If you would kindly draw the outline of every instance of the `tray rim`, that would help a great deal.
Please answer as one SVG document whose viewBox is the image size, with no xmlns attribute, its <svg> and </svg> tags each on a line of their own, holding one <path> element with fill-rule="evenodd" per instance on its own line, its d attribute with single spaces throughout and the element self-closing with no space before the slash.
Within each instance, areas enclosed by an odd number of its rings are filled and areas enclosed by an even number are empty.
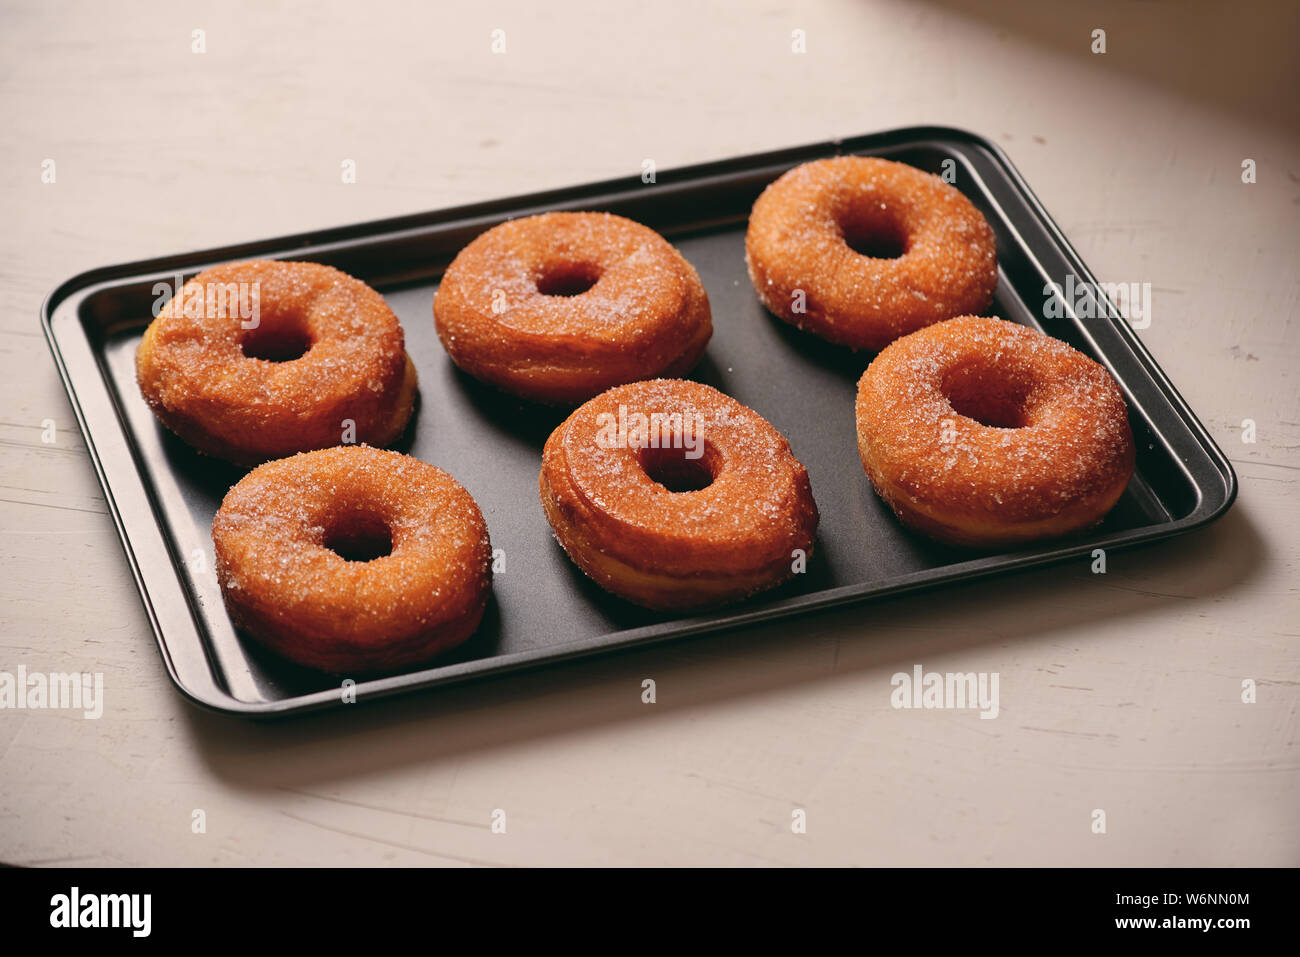
<svg viewBox="0 0 1300 957">
<path fill-rule="evenodd" d="M 1107 320 L 1224 483 L 1220 498 L 1209 502 L 1201 484 L 1193 483 L 1199 498 L 1189 514 L 1169 522 L 1116 532 L 1104 542 L 1090 541 L 1054 548 L 1050 542 L 1028 552 L 986 555 L 901 576 L 884 585 L 853 584 L 788 598 L 756 609 L 737 608 L 608 633 L 578 641 L 357 682 L 356 702 L 507 674 L 595 654 L 644 647 L 655 642 L 731 630 L 791 617 L 1064 561 L 1101 547 L 1111 550 L 1151 543 L 1205 526 L 1225 514 L 1238 496 L 1239 481 L 1229 460 L 1127 321 L 1107 316 Z M 625 176 L 392 217 L 93 268 L 62 281 L 45 297 L 40 312 L 42 330 L 75 416 L 171 683 L 186 700 L 208 711 L 254 718 L 285 717 L 340 704 L 338 688 L 271 701 L 251 702 L 232 697 L 213 680 L 217 695 L 202 694 L 187 685 L 174 663 L 146 575 L 135 554 L 132 535 L 117 504 L 101 453 L 89 428 L 51 320 L 66 299 L 109 281 L 167 271 L 173 273 L 212 262 L 324 247 L 357 239 L 420 230 L 440 224 L 571 202 L 578 198 L 628 190 L 629 176 Z M 671 168 L 657 173 L 661 181 L 698 181 L 746 166 L 795 165 L 807 156 L 846 153 L 904 143 L 955 142 L 986 151 L 1048 235 L 1076 277 L 1098 289 L 1094 276 L 1003 149 L 989 138 L 956 127 L 927 125 L 897 128 Z M 122 414 L 114 408 L 119 433 L 141 486 L 145 487 Z M 145 488 L 155 520 L 157 504 Z M 166 573 L 180 580 L 173 564 Z"/>
</svg>

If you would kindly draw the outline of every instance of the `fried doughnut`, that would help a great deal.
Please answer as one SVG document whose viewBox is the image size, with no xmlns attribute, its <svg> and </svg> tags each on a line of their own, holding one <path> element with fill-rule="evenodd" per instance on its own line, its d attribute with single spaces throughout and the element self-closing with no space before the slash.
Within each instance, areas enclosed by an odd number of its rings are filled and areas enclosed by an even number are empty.
<svg viewBox="0 0 1300 957">
<path fill-rule="evenodd" d="M 400 323 L 381 295 L 362 282 L 328 266 L 305 262 L 251 261 L 218 266 L 194 277 L 167 303 L 145 333 L 136 353 L 137 377 L 142 394 L 162 424 L 201 452 L 242 465 L 350 442 L 389 445 L 402 434 L 412 414 L 417 385 L 416 370 L 406 353 Z"/>
<path fill-rule="evenodd" d="M 617 384 L 659 376 L 684 375 L 699 360 L 713 332 L 708 296 L 694 268 L 658 233 L 629 219 L 606 213 L 556 212 L 505 222 L 478 236 L 456 256 L 440 283 L 433 306 L 437 332 L 451 359 L 465 372 L 504 391 L 545 404 L 577 404 Z"/>
<path fill-rule="evenodd" d="M 964 195 L 938 177 L 904 164 L 873 157 L 843 156 L 799 165 L 768 186 L 754 204 L 746 236 L 746 257 L 751 280 L 766 309 L 789 323 L 839 345 L 877 351 L 901 335 L 955 316 L 982 312 L 991 305 L 998 278 L 995 235 L 984 217 Z"/>
<path fill-rule="evenodd" d="M 491 584 L 491 550 L 484 518 L 470 494 L 443 470 L 400 453 L 361 446 L 341 446 L 267 463 L 251 471 L 226 494 L 212 526 L 219 583 L 232 620 L 250 636 L 279 655 L 301 664 L 333 673 L 386 671 L 421 663 L 469 638 L 482 619 Z"/>
<path fill-rule="evenodd" d="M 806 470 L 793 455 L 785 438 L 756 412 L 711 387 L 689 381 L 653 380 L 613 388 L 576 409 L 551 435 L 545 445 L 539 483 L 542 506 L 560 544 L 576 564 L 601 587 L 636 604 L 655 609 L 701 608 L 739 600 L 790 579 L 811 554 L 818 517 Z"/>
<path fill-rule="evenodd" d="M 1103 367 L 1061 341 L 1034 330 L 1002 319 L 967 316 L 949 320 L 900 338 L 881 352 L 860 378 L 856 406 L 859 452 L 873 487 L 905 524 L 937 540 L 963 546 L 1000 546 L 1067 534 L 1096 524 L 1109 512 L 1124 491 L 1134 470 L 1135 452 L 1124 399 L 1116 382 Z"/>
</svg>

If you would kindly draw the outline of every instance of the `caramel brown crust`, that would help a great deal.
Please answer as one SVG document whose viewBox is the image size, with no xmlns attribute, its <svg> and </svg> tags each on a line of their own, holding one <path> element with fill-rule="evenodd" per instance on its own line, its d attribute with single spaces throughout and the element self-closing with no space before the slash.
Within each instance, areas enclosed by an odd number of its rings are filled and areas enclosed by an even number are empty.
<svg viewBox="0 0 1300 957">
<path fill-rule="evenodd" d="M 470 638 L 481 620 L 491 587 L 491 548 L 483 516 L 470 494 L 444 471 L 406 455 L 368 447 L 344 446 L 292 456 L 256 467 L 227 493 L 212 525 L 218 578 L 231 618 L 246 633 L 281 656 L 307 666 L 334 673 L 386 671 L 422 663 Z M 368 561 L 348 561 L 328 546 L 331 541 L 384 529 L 391 538 L 391 553 Z"/>
<path fill-rule="evenodd" d="M 542 504 L 558 540 L 575 563 L 600 586 L 634 603 L 657 609 L 701 608 L 736 601 L 784 582 L 795 574 L 796 549 L 810 557 L 819 518 L 806 471 L 794 456 L 785 438 L 755 411 L 705 384 L 678 380 L 652 380 L 613 388 L 576 409 L 550 436 L 544 448 L 539 487 Z M 694 491 L 673 492 L 647 474 L 647 452 L 631 444 L 611 444 L 606 429 L 621 407 L 632 414 L 678 416 L 690 435 L 674 430 L 679 439 L 661 439 L 661 445 L 694 446 L 693 434 L 704 440 L 699 465 L 713 477 L 710 485 Z"/>
<path fill-rule="evenodd" d="M 976 547 L 1006 545 L 1065 534 L 1097 524 L 1120 498 L 1134 471 L 1135 449 L 1124 400 L 1117 383 L 1103 367 L 1059 340 L 1001 318 L 958 317 L 902 337 L 878 354 L 859 381 L 856 408 L 859 449 L 864 468 L 878 492 L 906 525 L 940 541 Z"/>
<path fill-rule="evenodd" d="M 450 357 L 463 371 L 504 391 L 547 404 L 579 403 L 615 385 L 661 375 L 683 375 L 699 360 L 712 334 L 709 300 L 695 269 L 659 234 L 636 222 L 612 214 L 559 212 L 505 222 L 478 236 L 456 256 L 443 278 L 433 303 L 437 332 Z M 570 283 L 573 290 L 590 283 L 586 290 L 573 295 L 545 293 Z"/>
<path fill-rule="evenodd" d="M 355 431 L 346 437 L 358 443 L 385 445 L 399 438 L 412 414 L 417 387 L 417 374 L 405 351 L 403 331 L 382 296 L 364 283 L 330 267 L 313 263 L 250 261 L 220 266 L 197 275 L 167 304 L 147 330 L 137 351 L 137 375 L 142 395 L 163 424 L 199 451 L 243 466 L 342 443 L 350 419 Z M 207 289 L 226 288 L 233 284 L 258 289 L 258 327 L 245 330 L 240 313 L 205 295 Z M 281 362 L 244 355 L 250 339 L 266 340 L 298 337 L 309 347 L 301 357 Z M 186 309 L 197 293 L 203 303 L 202 310 Z"/>
<path fill-rule="evenodd" d="M 949 317 L 982 312 L 991 305 L 997 282 L 996 241 L 989 223 L 964 195 L 938 177 L 904 164 L 872 157 L 846 156 L 807 163 L 792 169 L 768 186 L 753 206 L 746 238 L 746 255 L 751 281 L 767 309 L 782 319 L 830 341 L 856 349 L 879 350 L 898 337 Z M 898 258 L 874 258 L 851 249 L 847 237 L 890 241 L 903 249 Z"/>
</svg>

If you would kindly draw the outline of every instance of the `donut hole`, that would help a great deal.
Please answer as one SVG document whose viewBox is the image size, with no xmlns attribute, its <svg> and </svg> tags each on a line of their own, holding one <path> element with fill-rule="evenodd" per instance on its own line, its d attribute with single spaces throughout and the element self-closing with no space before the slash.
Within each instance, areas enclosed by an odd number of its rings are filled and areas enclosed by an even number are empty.
<svg viewBox="0 0 1300 957">
<path fill-rule="evenodd" d="M 578 262 L 554 262 L 546 265 L 537 280 L 538 290 L 544 295 L 560 297 L 572 297 L 584 293 L 593 287 L 600 278 L 601 270 L 593 264 Z"/>
<path fill-rule="evenodd" d="M 671 492 L 678 493 L 698 491 L 709 487 L 715 480 L 719 463 L 717 453 L 706 443 L 701 454 L 698 446 L 694 449 L 666 447 L 639 449 L 638 454 L 639 462 L 648 477 Z"/>
<path fill-rule="evenodd" d="M 890 208 L 882 208 L 878 201 L 864 202 L 854 204 L 842 212 L 837 219 L 845 244 L 852 250 L 862 256 L 875 259 L 896 259 L 907 253 L 907 236 L 902 224 Z"/>
<path fill-rule="evenodd" d="M 288 321 L 263 313 L 256 328 L 245 330 L 241 343 L 241 349 L 245 357 L 273 362 L 285 362 L 300 358 L 312 347 L 313 340 L 305 325 L 300 322 Z"/>
<path fill-rule="evenodd" d="M 348 562 L 367 562 L 390 555 L 392 551 L 392 539 L 390 527 L 377 517 L 360 513 L 347 516 L 326 533 L 324 545 Z"/>
<path fill-rule="evenodd" d="M 1030 421 L 1026 406 L 1032 383 L 1027 377 L 1015 375 L 1013 371 L 986 367 L 982 364 L 971 364 L 956 369 L 949 373 L 945 380 L 943 391 L 954 411 L 987 427 L 1009 429 L 1023 428 L 1029 425 Z"/>
</svg>

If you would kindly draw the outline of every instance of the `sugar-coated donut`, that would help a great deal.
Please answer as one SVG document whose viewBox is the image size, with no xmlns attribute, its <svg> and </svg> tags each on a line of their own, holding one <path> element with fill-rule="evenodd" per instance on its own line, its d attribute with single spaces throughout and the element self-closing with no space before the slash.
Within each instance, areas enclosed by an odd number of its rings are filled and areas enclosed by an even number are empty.
<svg viewBox="0 0 1300 957">
<path fill-rule="evenodd" d="M 873 157 L 844 156 L 802 164 L 770 184 L 754 203 L 745 240 L 749 276 L 767 310 L 798 327 L 840 345 L 876 351 L 898 337 L 946 318 L 982 312 L 991 305 L 998 278 L 995 235 L 985 218 L 962 193 L 938 177 L 904 164 Z"/>
<path fill-rule="evenodd" d="M 199 451 L 242 465 L 348 442 L 388 445 L 400 437 L 412 414 L 417 386 L 416 370 L 406 354 L 402 328 L 381 295 L 362 282 L 328 266 L 305 262 L 249 261 L 218 266 L 194 277 L 168 302 L 147 329 L 137 351 L 137 376 L 142 395 L 164 425 Z"/>
<path fill-rule="evenodd" d="M 310 667 L 334 673 L 386 671 L 421 663 L 469 639 L 482 619 L 491 584 L 491 547 L 482 514 L 470 494 L 444 471 L 407 455 L 361 446 L 341 446 L 267 463 L 251 471 L 226 494 L 212 527 L 219 584 L 232 620 L 253 638 L 281 656 Z"/>
<path fill-rule="evenodd" d="M 636 604 L 655 609 L 701 608 L 735 601 L 784 582 L 803 569 L 812 550 L 818 517 L 806 470 L 794 456 L 785 438 L 756 412 L 711 387 L 685 380 L 652 380 L 613 388 L 576 409 L 551 435 L 545 445 L 539 483 L 542 506 L 560 544 L 577 565 L 601 587 Z"/>
<path fill-rule="evenodd" d="M 713 332 L 708 297 L 695 269 L 658 233 L 629 219 L 606 213 L 556 212 L 505 222 L 478 236 L 457 255 L 442 279 L 433 303 L 437 332 L 450 357 L 465 372 L 500 389 L 534 401 L 553 404 L 577 404 L 617 384 L 663 375 L 683 375 L 699 360 Z"/>
<path fill-rule="evenodd" d="M 856 409 L 859 449 L 864 468 L 879 494 L 905 524 L 937 540 L 965 546 L 1000 546 L 1066 534 L 1099 523 L 1123 493 L 1135 468 L 1134 443 L 1121 390 L 1106 369 L 1068 345 L 1035 330 L 1002 319 L 964 316 L 933 325 L 895 341 L 875 358 L 859 381 Z"/>
</svg>

